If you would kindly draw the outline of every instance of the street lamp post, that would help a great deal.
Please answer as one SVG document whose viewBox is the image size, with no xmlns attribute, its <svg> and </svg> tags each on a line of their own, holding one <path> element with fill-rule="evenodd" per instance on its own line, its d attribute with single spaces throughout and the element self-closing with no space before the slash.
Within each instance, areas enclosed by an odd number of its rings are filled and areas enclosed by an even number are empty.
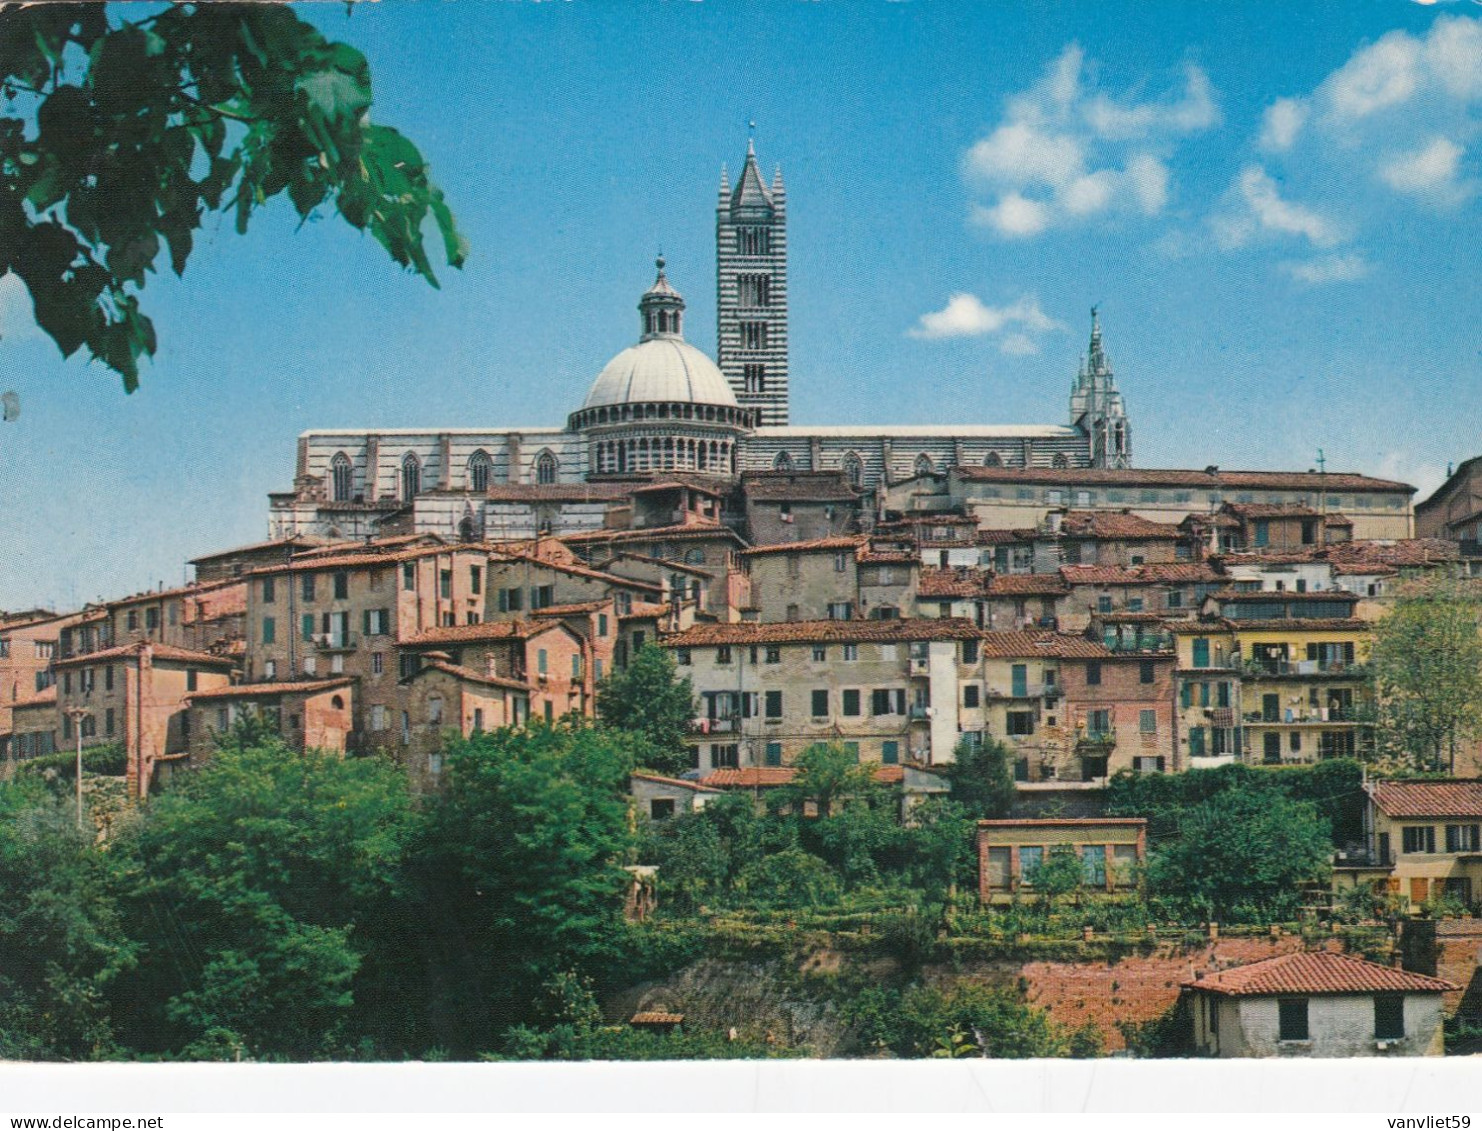
<svg viewBox="0 0 1482 1131">
<path fill-rule="evenodd" d="M 77 823 L 80 832 L 84 827 L 84 816 L 82 782 L 83 765 L 82 760 L 82 744 L 81 721 L 88 713 L 85 709 L 73 707 L 67 710 L 68 717 L 72 720 L 76 745 L 76 795 Z"/>
</svg>

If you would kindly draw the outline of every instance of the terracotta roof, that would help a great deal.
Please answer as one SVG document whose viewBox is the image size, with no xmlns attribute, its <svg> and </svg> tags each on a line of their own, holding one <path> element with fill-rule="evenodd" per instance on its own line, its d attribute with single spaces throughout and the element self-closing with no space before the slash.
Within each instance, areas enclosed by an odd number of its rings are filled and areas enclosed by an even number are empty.
<svg viewBox="0 0 1482 1131">
<path fill-rule="evenodd" d="M 970 597 L 982 597 L 988 582 L 988 576 L 979 571 L 963 569 L 922 568 L 917 588 L 917 598 Z"/>
<path fill-rule="evenodd" d="M 1177 524 L 1154 522 L 1143 518 L 1129 511 L 1101 511 L 1077 510 L 1065 512 L 1061 522 L 1060 533 L 1068 536 L 1115 539 L 1159 539 L 1176 540 L 1180 535 Z"/>
<path fill-rule="evenodd" d="M 1242 518 L 1247 519 L 1318 517 L 1320 512 L 1304 504 L 1226 503 L 1223 509 Z"/>
<path fill-rule="evenodd" d="M 228 667 L 234 666 L 233 661 L 222 656 L 179 648 L 169 645 L 147 641 L 140 641 L 56 661 L 54 666 L 58 668 L 90 664 L 139 655 L 146 651 L 150 652 L 154 661 L 166 661 Z"/>
<path fill-rule="evenodd" d="M 993 631 L 984 633 L 982 647 L 985 655 L 992 658 L 1014 658 L 1034 656 L 1049 656 L 1057 658 L 1077 658 L 1100 659 L 1110 657 L 1112 652 L 1101 643 L 1080 635 L 1047 631 Z"/>
<path fill-rule="evenodd" d="M 770 623 L 737 622 L 696 625 L 688 629 L 665 637 L 662 643 L 667 647 L 690 647 L 727 644 L 742 645 L 778 643 L 831 642 L 849 643 L 858 642 L 902 643 L 918 641 L 978 639 L 984 634 L 968 620 L 961 618 L 902 618 L 887 620 L 828 620 Z"/>
<path fill-rule="evenodd" d="M 531 688 L 529 684 L 508 678 L 481 672 L 443 660 L 428 660 L 418 671 L 401 682 L 412 680 L 430 671 L 438 671 L 455 677 L 462 680 L 503 689 L 529 692 Z"/>
<path fill-rule="evenodd" d="M 1059 573 L 1026 573 L 1022 574 L 995 574 L 987 586 L 986 595 L 991 597 L 998 596 L 1016 597 L 1021 596 L 1068 596 L 1069 589 Z"/>
<path fill-rule="evenodd" d="M 1220 622 L 1228 629 L 1246 633 L 1268 631 L 1314 631 L 1371 632 L 1374 627 L 1373 622 L 1358 618 L 1298 618 L 1252 619 L 1221 618 Z"/>
<path fill-rule="evenodd" d="M 1477 819 L 1482 817 L 1482 780 L 1450 780 L 1380 781 L 1370 783 L 1367 788 L 1376 805 L 1389 817 L 1452 817 Z"/>
<path fill-rule="evenodd" d="M 861 547 L 856 553 L 857 562 L 868 564 L 914 564 L 917 560 L 915 553 L 908 551 L 886 550 L 871 550 Z"/>
<path fill-rule="evenodd" d="M 868 546 L 868 538 L 863 535 L 842 535 L 789 543 L 772 543 L 753 546 L 741 552 L 743 556 L 750 557 L 781 553 L 798 553 L 820 551 L 854 550 Z"/>
<path fill-rule="evenodd" d="M 29 697 L 16 700 L 7 705 L 13 709 L 53 705 L 57 702 L 57 689 L 54 684 Z"/>
<path fill-rule="evenodd" d="M 728 477 L 711 477 L 696 475 L 675 474 L 671 471 L 662 473 L 651 482 L 628 485 L 629 494 L 639 494 L 680 489 L 691 489 L 718 496 L 730 493 L 734 484 Z"/>
<path fill-rule="evenodd" d="M 1454 983 L 1371 962 L 1355 956 L 1324 951 L 1290 953 L 1209 974 L 1199 979 L 1182 983 L 1185 987 L 1234 996 L 1256 996 L 1290 994 L 1347 994 L 1388 992 L 1409 993 L 1440 993 L 1460 989 Z"/>
<path fill-rule="evenodd" d="M 811 472 L 747 472 L 742 474 L 741 483 L 742 491 L 749 500 L 772 501 L 854 501 L 860 494 L 841 471 L 815 471 Z"/>
<path fill-rule="evenodd" d="M 1401 482 L 1373 478 L 1357 473 L 1334 473 L 1231 470 L 1082 468 L 1078 469 L 1015 468 L 993 468 L 963 466 L 953 470 L 967 481 L 1139 487 L 1144 486 L 1176 486 L 1217 489 L 1237 488 L 1326 491 L 1373 491 L 1414 493 L 1415 487 Z"/>
<path fill-rule="evenodd" d="M 245 586 L 245 580 L 239 576 L 210 582 L 197 583 L 161 590 L 146 591 L 106 602 L 106 607 L 110 609 L 131 604 L 148 602 L 178 596 L 191 596 L 214 592 L 235 586 Z"/>
<path fill-rule="evenodd" d="M 1147 584 L 1148 580 L 1135 568 L 1093 565 L 1064 565 L 1059 568 L 1059 573 L 1068 585 L 1138 585 Z"/>
<path fill-rule="evenodd" d="M 561 540 L 568 543 L 643 541 L 658 539 L 666 540 L 703 537 L 709 538 L 724 537 L 745 545 L 745 541 L 732 528 L 716 523 L 692 523 L 644 528 L 590 530 L 563 535 Z"/>
<path fill-rule="evenodd" d="M 1092 826 L 1145 827 L 1147 823 L 1147 818 L 1103 817 L 1087 817 L 1085 818 L 1056 818 L 980 819 L 977 823 L 979 828 L 1016 827 L 1061 827 L 1078 828 Z"/>
<path fill-rule="evenodd" d="M 497 551 L 490 554 L 490 565 L 523 562 L 573 576 L 583 577 L 626 588 L 633 588 L 659 592 L 662 587 L 657 583 L 620 576 L 585 566 L 553 560 L 547 557 L 538 557 L 532 554 Z"/>
<path fill-rule="evenodd" d="M 531 611 L 531 616 L 543 618 L 584 615 L 599 612 L 612 606 L 613 602 L 611 598 L 549 606 Z"/>
<path fill-rule="evenodd" d="M 1223 603 L 1269 602 L 1292 603 L 1296 604 L 1329 601 L 1356 603 L 1359 599 L 1357 595 L 1341 590 L 1322 590 L 1303 592 L 1291 590 L 1243 590 L 1227 589 L 1213 592 L 1210 596 Z"/>
<path fill-rule="evenodd" d="M 684 1020 L 684 1014 L 659 1011 L 641 1011 L 634 1014 L 630 1020 L 630 1025 L 680 1025 Z"/>
<path fill-rule="evenodd" d="M 687 789 L 695 792 L 712 793 L 718 793 L 717 789 L 703 785 L 698 781 L 686 780 L 640 771 L 634 771 L 629 777 L 647 781 Z"/>
<path fill-rule="evenodd" d="M 238 684 L 220 688 L 191 693 L 188 697 L 192 702 L 209 699 L 226 699 L 249 698 L 287 694 L 314 694 L 335 688 L 346 686 L 356 682 L 350 676 L 332 679 Z"/>
<path fill-rule="evenodd" d="M 341 551 L 330 548 L 332 552 L 301 554 L 288 562 L 257 567 L 244 573 L 242 577 L 256 577 L 291 572 L 323 571 L 342 568 L 370 567 L 397 564 L 429 556 L 460 552 L 487 550 L 484 545 L 477 543 L 459 543 L 430 546 L 419 546 L 403 549 L 386 549 L 378 548 L 359 551 Z"/>
<path fill-rule="evenodd" d="M 713 770 L 700 781 L 710 786 L 722 788 L 765 788 L 790 784 L 798 773 L 794 766 L 754 766 L 750 767 Z M 904 768 L 901 764 L 882 765 L 871 767 L 874 780 L 882 784 L 894 784 L 904 781 Z"/>
<path fill-rule="evenodd" d="M 1324 516 L 1324 525 L 1331 527 L 1352 527 L 1354 524 L 1351 518 L 1344 514 L 1340 513 L 1330 513 Z"/>
<path fill-rule="evenodd" d="M 403 643 L 409 646 L 418 646 L 503 640 L 525 640 L 548 631 L 562 630 L 566 627 L 554 622 L 539 623 L 523 619 L 486 621 L 470 625 L 446 626 L 427 628 L 406 638 Z"/>
<path fill-rule="evenodd" d="M 1351 576 L 1355 575 L 1378 576 L 1398 576 L 1399 570 L 1394 566 L 1378 562 L 1357 560 L 1349 562 L 1337 562 L 1332 565 L 1332 573 L 1337 576 Z"/>
<path fill-rule="evenodd" d="M 624 483 L 579 483 L 575 484 L 492 484 L 486 492 L 476 497 L 505 502 L 569 501 L 574 502 L 607 501 L 619 501 L 627 499 L 631 493 L 632 485 Z"/>
<path fill-rule="evenodd" d="M 630 605 L 628 612 L 619 614 L 619 620 L 650 619 L 666 614 L 671 610 L 671 606 L 662 602 L 635 602 Z"/>
<path fill-rule="evenodd" d="M 1390 542 L 1363 540 L 1338 544 L 1327 548 L 1327 559 L 1337 562 L 1370 561 L 1396 566 L 1414 566 L 1456 561 L 1460 559 L 1460 547 L 1458 543 L 1441 538 L 1416 538 Z"/>
<path fill-rule="evenodd" d="M 292 537 L 265 541 L 201 555 L 194 559 L 190 559 L 187 564 L 197 565 L 241 554 L 255 553 L 277 548 L 316 547 L 321 544 L 319 540 L 301 535 L 297 535 Z"/>
<path fill-rule="evenodd" d="M 701 577 L 709 578 L 713 575 L 708 571 L 699 567 L 629 551 L 624 551 L 614 555 L 598 568 L 610 573 L 613 564 L 627 560 L 660 567 L 667 571 L 678 571 Z"/>
<path fill-rule="evenodd" d="M 1019 543 L 1029 543 L 1034 537 L 1037 532 L 1025 529 L 979 529 L 974 536 L 975 543 L 981 545 L 993 545 Z"/>
<path fill-rule="evenodd" d="M 1222 575 L 1205 563 L 1181 562 L 1173 563 L 1150 563 L 1137 567 L 1148 581 L 1164 583 L 1196 582 L 1211 582 L 1222 580 Z"/>
</svg>

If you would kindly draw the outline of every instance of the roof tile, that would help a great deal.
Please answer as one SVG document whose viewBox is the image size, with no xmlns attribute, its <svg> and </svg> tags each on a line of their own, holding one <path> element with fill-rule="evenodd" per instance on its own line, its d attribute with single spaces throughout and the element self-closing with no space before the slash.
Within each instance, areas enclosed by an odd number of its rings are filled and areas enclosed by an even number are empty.
<svg viewBox="0 0 1482 1131">
<path fill-rule="evenodd" d="M 1333 994 L 1391 992 L 1407 993 L 1456 991 L 1460 987 L 1451 982 L 1368 961 L 1355 956 L 1324 951 L 1290 953 L 1209 974 L 1199 979 L 1183 983 L 1188 988 L 1235 996 L 1250 996 L 1292 994 Z"/>
</svg>

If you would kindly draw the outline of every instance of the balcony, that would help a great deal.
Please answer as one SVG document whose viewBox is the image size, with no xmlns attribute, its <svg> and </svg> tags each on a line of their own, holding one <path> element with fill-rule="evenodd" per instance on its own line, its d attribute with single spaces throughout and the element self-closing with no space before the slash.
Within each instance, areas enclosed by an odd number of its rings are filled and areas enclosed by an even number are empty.
<svg viewBox="0 0 1482 1131">
<path fill-rule="evenodd" d="M 1281 659 L 1269 660 L 1251 659 L 1244 663 L 1242 671 L 1247 678 L 1256 679 L 1283 676 L 1316 676 L 1339 677 L 1346 680 L 1362 680 L 1368 678 L 1369 672 L 1366 664 L 1327 660 L 1293 660 Z"/>
<path fill-rule="evenodd" d="M 312 644 L 316 651 L 323 652 L 350 652 L 355 650 L 357 646 L 355 634 L 346 633 L 314 633 L 312 639 Z"/>
<path fill-rule="evenodd" d="M 915 721 L 924 721 L 933 717 L 935 710 L 931 707 L 926 705 L 914 704 L 909 707 L 908 712 L 910 720 Z"/>
<path fill-rule="evenodd" d="M 1016 700 L 1059 699 L 1062 694 L 1060 685 L 1051 683 L 1030 684 L 1013 687 L 1006 691 L 1002 689 L 988 688 L 984 693 L 989 700 Z"/>
<path fill-rule="evenodd" d="M 740 733 L 740 720 L 738 716 L 714 718 L 698 718 L 691 721 L 690 730 L 692 734 L 729 734 Z"/>
<path fill-rule="evenodd" d="M 1076 739 L 1076 752 L 1103 752 L 1117 745 L 1116 730 L 1111 730 L 1102 730 L 1086 731 L 1078 733 Z"/>
<path fill-rule="evenodd" d="M 1355 724 L 1361 721 L 1356 708 L 1332 709 L 1308 708 L 1285 710 L 1275 713 L 1264 711 L 1247 711 L 1243 713 L 1243 720 L 1246 724 L 1265 725 L 1310 725 Z"/>
</svg>

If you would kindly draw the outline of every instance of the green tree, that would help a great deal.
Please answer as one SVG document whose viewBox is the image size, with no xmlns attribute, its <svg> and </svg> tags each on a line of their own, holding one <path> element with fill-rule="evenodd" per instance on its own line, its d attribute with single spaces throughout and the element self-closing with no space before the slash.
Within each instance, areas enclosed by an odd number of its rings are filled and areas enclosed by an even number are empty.
<svg viewBox="0 0 1482 1131">
<path fill-rule="evenodd" d="M 828 818 L 834 814 L 836 806 L 851 801 L 869 801 L 879 790 L 872 769 L 859 763 L 857 756 L 838 742 L 812 744 L 798 758 L 795 764 L 796 774 L 792 781 L 774 791 L 776 804 L 792 806 L 797 816 L 805 816 L 807 804 L 815 805 L 817 817 Z"/>
<path fill-rule="evenodd" d="M 951 787 L 951 796 L 979 818 L 994 819 L 1008 816 L 1015 801 L 1016 789 L 1011 768 L 1013 755 L 1007 745 L 997 739 L 987 738 L 977 745 L 960 742 L 954 752 L 954 763 L 946 768 Z"/>
<path fill-rule="evenodd" d="M 626 786 L 640 742 L 620 732 L 564 723 L 521 731 L 505 730 L 453 742 L 447 753 L 448 790 L 432 814 L 414 859 L 422 890 L 420 914 L 433 976 L 427 992 L 437 1042 L 465 1056 L 498 1047 L 504 1029 L 538 1020 L 530 1012 L 543 984 L 559 972 L 587 975 L 606 968 L 622 950 L 624 896 L 629 879 L 622 866 L 632 844 Z"/>
<path fill-rule="evenodd" d="M 140 1052 L 207 1058 L 237 1056 L 302 1060 L 344 1054 L 352 1048 L 351 1018 L 358 973 L 372 943 L 363 926 L 399 888 L 403 855 L 413 819 L 403 772 L 389 762 L 291 751 L 277 743 L 242 749 L 222 747 L 210 761 L 152 801 L 142 821 L 110 851 L 120 856 L 120 897 L 142 949 L 138 972 L 113 986 L 114 1013 L 126 1044 Z"/>
<path fill-rule="evenodd" d="M 255 210 L 285 192 L 301 218 L 329 206 L 356 229 L 370 232 L 396 261 L 437 285 L 422 231 L 429 216 L 440 231 L 448 264 L 462 266 L 466 247 L 417 147 L 392 128 L 371 122 L 372 80 L 365 58 L 348 44 L 330 41 L 283 4 L 185 3 L 125 20 L 101 3 L 8 5 L 0 13 L 0 82 L 10 114 L 0 117 L 0 276 L 13 271 L 29 289 L 37 323 L 68 357 L 84 345 L 92 357 L 119 373 L 128 392 L 137 387 L 139 358 L 155 353 L 157 336 L 137 296 L 163 249 L 175 274 L 182 274 L 207 211 L 230 209 L 241 233 Z"/>
<path fill-rule="evenodd" d="M 1052 910 L 1056 900 L 1079 891 L 1084 881 L 1084 868 L 1079 856 L 1069 847 L 1051 848 L 1025 878 L 1042 898 L 1047 915 Z"/>
<path fill-rule="evenodd" d="M 111 1054 L 117 1045 L 107 998 L 111 986 L 131 970 L 137 948 L 127 935 L 115 897 L 110 857 L 97 849 L 79 832 L 70 802 L 51 793 L 39 778 L 27 776 L 0 785 L 0 1060 L 94 1060 Z"/>
<path fill-rule="evenodd" d="M 1326 880 L 1330 872 L 1331 845 L 1329 825 L 1312 803 L 1293 801 L 1274 791 L 1227 790 L 1184 812 L 1179 818 L 1177 835 L 1154 852 L 1148 870 L 1151 889 L 1162 897 L 1220 919 L 1244 919 L 1271 914 L 1288 915 L 1296 911 L 1301 884 Z"/>
<path fill-rule="evenodd" d="M 1417 770 L 1454 770 L 1457 747 L 1482 736 L 1482 601 L 1472 592 L 1442 578 L 1410 583 L 1376 625 L 1371 660 L 1378 700 L 1377 735 L 1380 750 Z"/>
<path fill-rule="evenodd" d="M 924 986 L 912 987 L 901 996 L 897 1016 L 883 1027 L 884 1040 L 900 1055 L 918 1057 L 973 1055 L 997 1059 L 1039 1058 L 1095 1055 L 1094 1043 L 1054 1022 L 1045 1011 L 1026 1004 L 1006 991 L 972 983 L 959 983 L 948 990 Z M 969 1051 L 954 1051 L 970 1045 Z"/>
<path fill-rule="evenodd" d="M 659 772 L 677 774 L 688 768 L 687 736 L 695 711 L 694 693 L 689 680 L 676 678 L 676 666 L 668 651 L 649 642 L 638 650 L 627 667 L 613 672 L 598 689 L 597 708 L 599 717 L 605 725 L 643 735 L 652 750 L 642 758 L 642 763 Z"/>
</svg>

